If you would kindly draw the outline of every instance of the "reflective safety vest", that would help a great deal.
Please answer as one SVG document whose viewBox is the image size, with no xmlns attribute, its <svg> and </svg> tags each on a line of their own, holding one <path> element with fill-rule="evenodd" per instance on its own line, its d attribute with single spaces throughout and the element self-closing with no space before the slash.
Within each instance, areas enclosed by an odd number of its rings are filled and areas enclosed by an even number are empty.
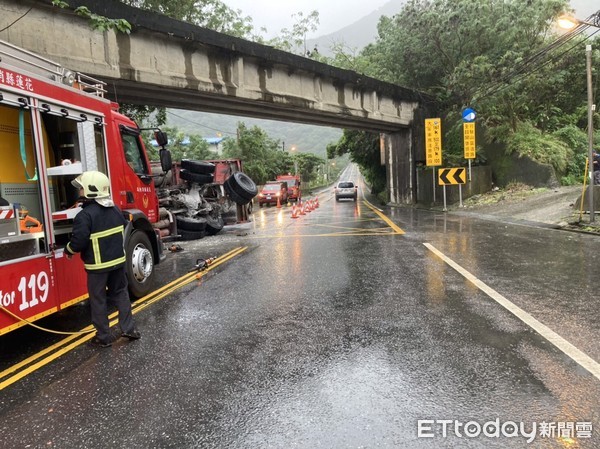
<svg viewBox="0 0 600 449">
<path fill-rule="evenodd" d="M 71 239 L 64 250 L 71 255 L 80 252 L 86 270 L 96 272 L 109 271 L 124 265 L 126 260 L 124 248 L 124 230 L 127 223 L 120 210 L 113 206 L 105 207 L 92 200 L 83 204 L 83 210 L 75 216 Z"/>
</svg>

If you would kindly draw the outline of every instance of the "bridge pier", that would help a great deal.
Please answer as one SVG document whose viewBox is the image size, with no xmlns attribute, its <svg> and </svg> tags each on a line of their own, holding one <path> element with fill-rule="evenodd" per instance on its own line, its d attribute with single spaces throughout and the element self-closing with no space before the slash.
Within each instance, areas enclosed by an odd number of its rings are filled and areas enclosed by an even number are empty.
<svg viewBox="0 0 600 449">
<path fill-rule="evenodd" d="M 411 128 L 404 128 L 392 133 L 388 133 L 384 135 L 383 144 L 383 154 L 386 167 L 387 188 L 389 193 L 389 199 L 392 204 L 413 204 L 416 200 L 416 188 L 414 164 L 414 155 Z"/>
</svg>

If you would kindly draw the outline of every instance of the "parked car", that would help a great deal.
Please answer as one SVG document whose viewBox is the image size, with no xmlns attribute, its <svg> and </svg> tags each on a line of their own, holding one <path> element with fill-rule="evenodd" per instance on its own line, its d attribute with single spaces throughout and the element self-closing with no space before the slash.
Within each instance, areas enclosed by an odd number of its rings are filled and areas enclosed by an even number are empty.
<svg viewBox="0 0 600 449">
<path fill-rule="evenodd" d="M 334 189 L 335 196 L 336 202 L 343 198 L 354 199 L 352 200 L 357 201 L 357 191 L 358 187 L 353 182 L 349 181 L 342 181 L 337 184 Z"/>
<path fill-rule="evenodd" d="M 288 199 L 288 187 L 286 182 L 268 181 L 262 188 L 258 195 L 258 202 L 260 208 L 264 205 L 277 204 L 279 199 L 280 204 L 287 203 Z"/>
</svg>

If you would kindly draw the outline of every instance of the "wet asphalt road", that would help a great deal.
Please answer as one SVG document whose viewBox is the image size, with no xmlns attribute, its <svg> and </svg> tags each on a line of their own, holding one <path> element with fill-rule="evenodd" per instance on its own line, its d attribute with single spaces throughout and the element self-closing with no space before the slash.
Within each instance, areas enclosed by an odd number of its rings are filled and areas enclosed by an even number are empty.
<svg viewBox="0 0 600 449">
<path fill-rule="evenodd" d="M 154 303 L 134 315 L 143 339 L 103 349 L 80 345 L 0 391 L 0 448 L 444 448 L 448 447 L 499 448 L 600 448 L 600 380 L 448 265 L 423 243 L 429 244 L 593 359 L 600 363 L 600 297 L 592 288 L 598 284 L 599 240 L 593 236 L 502 223 L 415 209 L 385 209 L 384 214 L 402 230 L 394 229 L 362 201 L 335 202 L 328 191 L 320 196 L 320 208 L 294 221 L 289 208 L 255 210 L 254 221 L 212 238 L 183 243 L 184 251 L 172 254 L 160 270 L 162 284 L 183 275 L 198 257 L 218 256 L 240 246 L 248 249 L 195 281 Z M 455 435 L 454 421 L 484 423 L 498 419 L 498 423 L 523 422 L 528 433 L 537 422 L 537 438 L 529 445 L 521 434 L 509 438 L 510 427 L 497 437 Z M 541 423 L 592 423 L 591 438 L 540 437 Z M 444 439 L 439 422 L 421 430 L 432 438 L 418 437 L 418 420 L 453 420 Z M 45 342 L 28 332 L 7 335 L 16 342 L 20 336 L 31 353 Z M 85 305 L 72 314 L 87 315 Z M 4 355 L 2 370 L 11 363 Z"/>
</svg>

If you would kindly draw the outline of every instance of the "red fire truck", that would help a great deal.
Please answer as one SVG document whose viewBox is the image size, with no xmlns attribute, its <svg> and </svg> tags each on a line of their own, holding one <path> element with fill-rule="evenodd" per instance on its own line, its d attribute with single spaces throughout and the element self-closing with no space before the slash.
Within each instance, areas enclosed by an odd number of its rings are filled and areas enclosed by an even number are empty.
<svg viewBox="0 0 600 449">
<path fill-rule="evenodd" d="M 298 201 L 301 197 L 301 185 L 300 176 L 289 174 L 279 175 L 276 178 L 277 181 L 283 182 L 287 182 L 288 188 L 288 197 L 290 201 Z"/>
<path fill-rule="evenodd" d="M 68 261 L 63 251 L 69 239 L 74 217 L 80 209 L 75 206 L 78 194 L 70 181 L 85 170 L 98 170 L 107 174 L 111 181 L 112 199 L 130 221 L 126 231 L 127 272 L 132 294 L 140 297 L 149 291 L 155 265 L 164 257 L 158 233 L 152 225 L 159 220 L 159 209 L 147 154 L 140 138 L 140 130 L 132 120 L 117 112 L 117 105 L 104 98 L 104 84 L 81 74 L 73 73 L 44 58 L 0 41 L 0 152 L 1 156 L 0 175 L 0 335 L 24 325 L 24 320 L 33 321 L 87 298 L 86 277 L 79 255 Z M 165 167 L 171 164 L 169 150 L 164 150 Z M 157 133 L 161 141 L 167 137 Z"/>
</svg>

